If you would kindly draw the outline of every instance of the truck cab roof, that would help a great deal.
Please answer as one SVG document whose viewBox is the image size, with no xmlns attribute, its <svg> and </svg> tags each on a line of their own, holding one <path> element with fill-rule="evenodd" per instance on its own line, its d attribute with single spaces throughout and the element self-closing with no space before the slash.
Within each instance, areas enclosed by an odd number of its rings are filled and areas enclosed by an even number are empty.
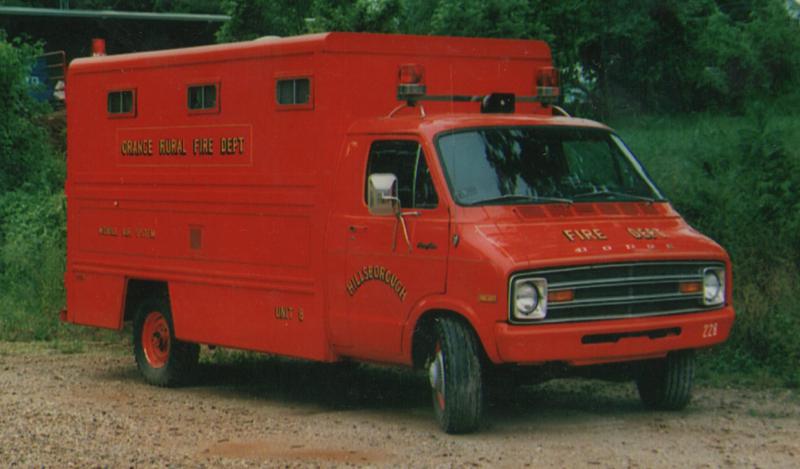
<svg viewBox="0 0 800 469">
<path fill-rule="evenodd" d="M 586 119 L 562 116 L 507 114 L 455 113 L 429 115 L 422 117 L 416 109 L 403 110 L 403 116 L 383 117 L 375 119 L 365 119 L 354 122 L 348 132 L 355 134 L 422 134 L 433 136 L 443 131 L 466 128 L 487 127 L 498 126 L 502 127 L 521 126 L 556 126 L 594 128 L 612 131 L 609 127 L 598 122 Z"/>
</svg>

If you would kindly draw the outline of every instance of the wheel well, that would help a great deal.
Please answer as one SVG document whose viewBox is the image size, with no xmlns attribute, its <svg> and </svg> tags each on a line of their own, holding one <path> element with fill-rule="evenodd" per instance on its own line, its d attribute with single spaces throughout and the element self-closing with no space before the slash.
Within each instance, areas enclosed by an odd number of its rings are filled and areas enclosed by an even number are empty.
<svg viewBox="0 0 800 469">
<path fill-rule="evenodd" d="M 148 298 L 163 298 L 169 303 L 169 295 L 167 283 L 162 281 L 158 281 L 135 279 L 129 279 L 127 285 L 124 307 L 124 321 L 132 321 L 136 313 L 136 309 L 141 302 Z"/>
<path fill-rule="evenodd" d="M 424 367 L 427 359 L 433 351 L 436 336 L 435 325 L 437 319 L 443 317 L 450 317 L 462 322 L 467 325 L 469 329 L 475 336 L 478 342 L 481 356 L 479 357 L 482 361 L 486 359 L 486 355 L 479 337 L 470 322 L 460 314 L 447 310 L 433 310 L 425 313 L 419 318 L 416 324 L 412 339 L 412 361 L 414 368 L 418 369 Z"/>
</svg>

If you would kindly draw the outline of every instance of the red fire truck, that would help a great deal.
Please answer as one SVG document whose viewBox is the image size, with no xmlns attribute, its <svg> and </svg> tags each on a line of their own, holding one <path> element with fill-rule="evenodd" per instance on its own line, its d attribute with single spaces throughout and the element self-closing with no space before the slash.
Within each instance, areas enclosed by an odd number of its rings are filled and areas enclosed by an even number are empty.
<svg viewBox="0 0 800 469">
<path fill-rule="evenodd" d="M 184 383 L 196 369 L 199 345 L 222 346 L 327 362 L 353 360 L 413 366 L 428 372 L 435 416 L 446 432 L 468 432 L 478 428 L 488 387 L 496 376 L 551 376 L 621 366 L 636 380 L 643 403 L 652 408 L 681 409 L 690 401 L 694 351 L 726 340 L 733 322 L 730 261 L 724 250 L 683 221 L 616 133 L 600 123 L 566 116 L 556 105 L 559 91 L 548 45 L 535 41 L 331 33 L 193 48 L 80 59 L 70 65 L 68 79 L 68 232 L 65 322 L 114 329 L 132 321 L 135 359 L 147 382 L 165 387 Z"/>
</svg>

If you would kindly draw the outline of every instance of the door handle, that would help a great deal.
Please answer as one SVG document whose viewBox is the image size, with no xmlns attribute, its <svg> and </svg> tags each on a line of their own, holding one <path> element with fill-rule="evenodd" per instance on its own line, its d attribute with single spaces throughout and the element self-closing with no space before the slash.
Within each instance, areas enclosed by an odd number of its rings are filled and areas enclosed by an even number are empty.
<svg viewBox="0 0 800 469">
<path fill-rule="evenodd" d="M 418 249 L 427 250 L 433 250 L 437 249 L 437 245 L 435 243 L 431 242 L 427 243 L 420 242 L 416 245 Z"/>
<path fill-rule="evenodd" d="M 348 231 L 352 233 L 367 231 L 367 226 L 361 225 L 351 225 L 348 227 Z"/>
</svg>

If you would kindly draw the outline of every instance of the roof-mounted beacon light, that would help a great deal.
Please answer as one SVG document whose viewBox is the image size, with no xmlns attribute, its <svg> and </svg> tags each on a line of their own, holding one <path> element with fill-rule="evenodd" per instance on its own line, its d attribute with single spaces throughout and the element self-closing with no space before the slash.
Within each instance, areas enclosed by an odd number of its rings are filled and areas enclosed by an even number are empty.
<svg viewBox="0 0 800 469">
<path fill-rule="evenodd" d="M 540 67 L 536 77 L 536 90 L 537 100 L 544 105 L 548 105 L 557 104 L 560 98 L 559 77 L 558 69 L 551 66 Z"/>
<path fill-rule="evenodd" d="M 406 106 L 413 107 L 424 101 L 449 102 L 480 103 L 482 113 L 514 113 L 516 109 L 516 103 L 540 103 L 545 107 L 558 104 L 560 96 L 560 89 L 558 85 L 558 71 L 553 66 L 541 67 L 538 71 L 536 77 L 536 88 L 537 94 L 533 96 L 517 96 L 513 93 L 491 93 L 484 95 L 428 95 L 425 82 L 424 69 L 421 64 L 401 64 L 398 69 L 397 83 L 397 99 L 405 102 L 388 113 L 390 118 Z M 420 113 L 424 118 L 425 114 L 424 109 L 420 105 Z"/>
<path fill-rule="evenodd" d="M 409 105 L 413 105 L 414 98 L 425 96 L 426 91 L 426 87 L 424 83 L 424 67 L 419 64 L 401 64 L 398 70 L 398 81 L 397 94 L 398 100 L 407 100 Z"/>
<path fill-rule="evenodd" d="M 106 43 L 105 39 L 99 38 L 92 38 L 92 57 L 105 56 L 106 54 Z"/>
</svg>

